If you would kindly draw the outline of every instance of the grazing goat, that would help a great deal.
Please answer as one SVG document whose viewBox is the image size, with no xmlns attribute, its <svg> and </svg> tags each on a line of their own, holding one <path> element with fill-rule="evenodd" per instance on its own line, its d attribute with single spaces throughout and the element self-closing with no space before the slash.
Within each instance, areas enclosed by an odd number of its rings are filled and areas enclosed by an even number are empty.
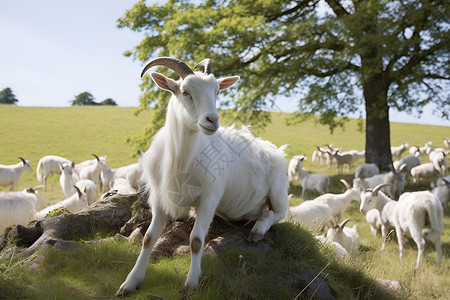
<svg viewBox="0 0 450 300">
<path fill-rule="evenodd" d="M 45 218 L 49 212 L 53 211 L 60 208 L 64 208 L 71 212 L 71 213 L 75 213 L 79 211 L 88 206 L 88 202 L 87 198 L 86 189 L 82 191 L 79 190 L 78 187 L 74 186 L 76 193 L 65 199 L 47 207 L 39 211 L 35 215 L 35 220 L 41 220 Z"/>
<path fill-rule="evenodd" d="M 445 152 L 443 148 L 437 149 L 433 149 L 429 148 L 429 152 L 428 150 L 427 153 L 429 157 L 430 162 L 432 163 L 436 170 L 438 170 L 440 174 L 442 177 L 446 176 L 448 167 L 448 160 Z"/>
<path fill-rule="evenodd" d="M 419 164 L 421 165 L 416 166 L 411 169 L 411 175 L 413 179 L 413 183 L 418 183 L 421 177 L 422 178 L 427 178 L 434 177 L 439 175 L 439 172 L 435 167 L 433 163 L 429 162 L 430 163 Z"/>
<path fill-rule="evenodd" d="M 371 177 L 380 173 L 379 167 L 376 164 L 372 163 L 363 163 L 359 165 L 358 165 L 355 170 L 355 178 L 362 177 L 362 178 L 366 178 Z"/>
<path fill-rule="evenodd" d="M 393 164 L 394 170 L 401 171 L 406 171 L 408 176 L 411 176 L 411 170 L 412 168 L 421 164 L 421 161 L 419 157 L 414 155 L 409 155 L 405 157 L 393 162 Z"/>
<path fill-rule="evenodd" d="M 71 163 L 71 161 L 65 158 L 59 156 L 53 155 L 48 155 L 43 157 L 38 161 L 38 164 L 36 170 L 37 180 L 42 183 L 42 171 L 44 174 L 44 184 L 46 188 L 47 179 L 50 174 L 61 174 L 61 170 L 58 164 Z"/>
<path fill-rule="evenodd" d="M 59 165 L 61 172 L 60 178 L 59 181 L 62 189 L 66 197 L 73 195 L 76 191 L 74 186 L 79 180 L 78 176 L 77 176 L 73 170 L 73 164 L 71 163 L 65 163 Z"/>
<path fill-rule="evenodd" d="M 307 172 L 303 167 L 303 161 L 306 160 L 306 157 L 302 155 L 297 155 L 292 157 L 289 163 L 288 172 L 288 181 L 292 183 L 301 182 L 302 188 L 302 196 L 305 201 L 306 199 L 308 190 L 316 191 L 321 194 L 328 192 L 329 187 L 330 183 L 330 179 L 327 175 L 323 174 L 312 174 Z"/>
<path fill-rule="evenodd" d="M 407 143 L 403 143 L 399 146 L 391 146 L 391 151 L 392 157 L 398 160 L 400 159 L 402 154 L 409 148 L 409 144 Z"/>
<path fill-rule="evenodd" d="M 38 194 L 37 189 L 44 186 L 37 186 L 34 188 L 29 188 L 22 191 L 0 192 L 0 236 L 6 228 L 14 224 L 27 225 L 28 222 L 32 220 L 36 212 L 44 207 L 44 201 Z"/>
<path fill-rule="evenodd" d="M 315 202 L 326 204 L 331 210 L 333 218 L 333 223 L 339 223 L 346 209 L 352 200 L 356 201 L 360 201 L 360 190 L 356 188 L 350 186 L 344 179 L 340 179 L 346 188 L 345 192 L 341 194 L 335 194 L 327 193 L 322 195 L 318 197 L 313 200 Z"/>
<path fill-rule="evenodd" d="M 351 228 L 345 227 L 346 223 L 352 219 L 346 219 L 339 225 L 335 224 L 329 228 L 326 234 L 326 239 L 331 242 L 336 242 L 340 244 L 348 253 L 354 255 L 358 253 L 359 243 L 359 236 L 357 232 L 356 225 Z"/>
<path fill-rule="evenodd" d="M 357 159 L 357 158 L 354 153 L 348 153 L 350 152 L 344 153 L 339 153 L 339 150 L 334 151 L 336 152 L 331 152 L 330 150 L 329 154 L 337 161 L 337 173 L 343 173 L 343 167 L 346 163 L 348 166 L 350 171 L 352 169 L 353 165 Z"/>
<path fill-rule="evenodd" d="M 440 200 L 444 209 L 448 209 L 448 203 L 450 200 L 450 178 L 440 178 L 440 180 L 437 180 L 436 186 L 432 189 L 432 193 Z"/>
<path fill-rule="evenodd" d="M 394 226 L 399 246 L 400 254 L 401 259 L 403 255 L 404 241 L 404 234 L 409 234 L 417 245 L 418 249 L 418 254 L 416 264 L 416 268 L 420 267 L 425 247 L 425 238 L 431 241 L 435 244 L 437 255 L 437 264 L 439 267 L 442 256 L 442 242 L 440 237 L 443 232 L 443 208 L 438 198 L 428 191 L 411 192 L 405 193 L 400 196 L 398 201 L 394 201 L 379 191 L 379 185 L 371 192 L 366 192 L 361 194 L 361 205 L 360 210 L 364 213 L 371 209 L 375 208 L 379 210 L 381 209 L 380 213 L 383 224 L 384 222 L 385 214 L 389 214 L 390 224 Z M 385 239 L 386 233 L 382 224 L 383 243 Z M 389 204 L 390 204 L 389 212 L 382 208 Z M 432 228 L 425 228 L 428 222 Z"/>
<path fill-rule="evenodd" d="M 31 172 L 32 172 L 32 168 L 29 161 L 22 158 L 23 157 L 17 157 L 22 161 L 18 163 L 13 165 L 4 165 L 0 164 L 0 185 L 3 186 L 7 186 L 11 185 L 10 190 L 14 191 L 17 184 L 20 179 L 21 176 L 24 171 Z"/>
<path fill-rule="evenodd" d="M 332 225 L 332 212 L 329 206 L 323 203 L 310 200 L 302 202 L 300 205 L 293 207 L 289 207 L 285 220 L 294 223 L 298 223 L 306 228 L 310 232 L 314 235 L 319 234 L 323 232 Z"/>
<path fill-rule="evenodd" d="M 372 188 L 382 183 L 390 183 L 384 187 L 383 190 L 386 194 L 392 198 L 399 196 L 403 192 L 406 185 L 406 179 L 404 174 L 400 172 L 396 171 L 391 171 L 387 173 L 378 174 L 368 178 L 355 178 L 353 181 L 353 186 L 358 188 L 362 191 L 369 188 Z"/>
<path fill-rule="evenodd" d="M 208 58 L 197 64 L 204 67 L 204 72 L 194 72 L 183 62 L 177 59 L 164 57 L 152 60 L 143 70 L 142 75 L 151 67 L 160 65 L 172 68 L 181 78 L 178 82 L 158 73 L 151 73 L 152 80 L 162 89 L 172 93 L 168 106 L 165 124 L 154 137 L 150 147 L 140 160 L 146 187 L 150 193 L 149 202 L 152 212 L 152 220 L 143 240 L 143 247 L 135 265 L 115 295 L 120 296 L 134 291 L 143 279 L 153 246 L 161 234 L 169 217 L 175 218 L 188 215 L 192 206 L 196 209 L 196 219 L 190 235 L 191 264 L 185 283 L 186 290 L 193 290 L 198 287 L 201 273 L 201 259 L 206 235 L 215 213 L 229 220 L 247 219 L 256 221 L 247 240 L 256 242 L 262 239 L 271 226 L 285 217 L 289 206 L 288 189 L 289 185 L 286 176 L 285 147 L 278 148 L 270 142 L 254 137 L 246 126 L 240 131 L 233 127 L 219 128 L 219 117 L 216 107 L 216 102 L 220 91 L 230 87 L 239 80 L 238 76 L 216 79 L 211 73 L 211 62 Z"/>
</svg>

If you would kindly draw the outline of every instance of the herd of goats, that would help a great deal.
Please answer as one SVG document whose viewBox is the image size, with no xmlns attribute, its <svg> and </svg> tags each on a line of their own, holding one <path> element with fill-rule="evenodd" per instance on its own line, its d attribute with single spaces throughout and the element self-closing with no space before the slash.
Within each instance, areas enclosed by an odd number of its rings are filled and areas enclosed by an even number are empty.
<svg viewBox="0 0 450 300">
<path fill-rule="evenodd" d="M 46 185 L 47 177 L 53 173 L 60 174 L 60 185 L 67 198 L 46 208 L 35 188 L 13 192 L 23 171 L 32 171 L 30 162 L 24 159 L 16 165 L 0 165 L 0 185 L 11 186 L 11 192 L 0 192 L 0 231 L 14 224 L 26 224 L 33 219 L 44 219 L 49 212 L 62 207 L 74 213 L 97 201 L 99 190 L 103 200 L 108 193 L 132 194 L 143 187 L 149 191 L 149 204 L 152 211 L 151 223 L 143 238 L 142 249 L 134 267 L 116 293 L 120 296 L 133 292 L 143 280 L 152 249 L 162 232 L 167 221 L 189 215 L 195 207 L 195 222 L 190 235 L 191 264 L 185 284 L 186 290 L 195 290 L 199 284 L 201 272 L 201 260 L 205 238 L 214 215 L 218 215 L 227 220 L 256 220 L 248 238 L 249 243 L 260 241 L 273 224 L 283 221 L 301 223 L 321 242 L 331 245 L 339 256 L 345 258 L 358 253 L 358 235 L 355 225 L 351 228 L 345 226 L 349 219 L 340 222 L 351 200 L 360 201 L 360 211 L 364 213 L 374 235 L 381 233 L 384 249 L 389 228 L 395 228 L 402 257 L 405 233 L 411 236 L 418 248 L 417 267 L 421 264 L 426 238 L 436 245 L 438 266 L 442 256 L 443 212 L 449 200 L 450 179 L 447 175 L 449 149 L 434 148 L 430 141 L 423 147 L 410 147 L 406 144 L 390 149 L 395 160 L 392 171 L 381 173 L 376 165 L 364 163 L 356 167 L 353 185 L 341 179 L 347 190 L 340 194 L 328 193 L 330 179 L 327 175 L 308 173 L 303 166 L 304 155 L 293 156 L 288 164 L 285 151 L 286 146 L 277 147 L 270 142 L 254 137 L 249 127 L 244 126 L 239 130 L 233 126 L 221 128 L 216 106 L 219 92 L 232 86 L 239 80 L 239 75 L 216 79 L 212 73 L 212 62 L 208 59 L 202 60 L 194 69 L 201 67 L 204 71 L 194 71 L 182 61 L 175 58 L 161 57 L 153 60 L 142 70 L 142 76 L 153 66 L 166 66 L 181 76 L 178 82 L 154 71 L 150 75 L 155 84 L 172 95 L 168 105 L 165 125 L 154 137 L 149 149 L 142 155 L 137 163 L 113 170 L 107 165 L 105 156 L 74 164 L 66 158 L 50 155 L 40 158 L 36 169 L 37 179 Z M 364 152 L 354 151 L 343 152 L 331 146 L 316 149 L 311 157 L 313 161 L 330 165 L 336 160 L 338 172 L 342 172 L 345 164 L 351 169 L 355 162 L 364 156 Z M 403 192 L 409 176 L 416 183 L 422 178 L 436 177 L 432 191 Z M 304 202 L 295 207 L 289 207 L 288 185 L 301 184 Z M 312 200 L 306 200 L 308 191 L 315 191 L 322 195 Z M 428 155 L 430 163 L 421 163 L 421 155 Z M 450 140 L 444 139 L 444 145 L 450 149 Z M 409 147 L 410 155 L 400 158 Z"/>
</svg>

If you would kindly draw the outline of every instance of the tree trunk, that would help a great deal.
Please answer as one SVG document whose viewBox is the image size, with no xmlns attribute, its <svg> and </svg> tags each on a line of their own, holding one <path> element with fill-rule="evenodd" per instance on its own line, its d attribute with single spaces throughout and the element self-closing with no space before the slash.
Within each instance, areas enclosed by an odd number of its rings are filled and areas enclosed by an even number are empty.
<svg viewBox="0 0 450 300">
<path fill-rule="evenodd" d="M 366 133 L 365 158 L 367 163 L 376 163 L 381 170 L 392 167 L 392 159 L 390 147 L 390 134 L 389 111 L 389 107 L 387 103 L 387 96 L 388 84 L 381 73 L 375 76 L 363 83 L 366 111 Z"/>
</svg>

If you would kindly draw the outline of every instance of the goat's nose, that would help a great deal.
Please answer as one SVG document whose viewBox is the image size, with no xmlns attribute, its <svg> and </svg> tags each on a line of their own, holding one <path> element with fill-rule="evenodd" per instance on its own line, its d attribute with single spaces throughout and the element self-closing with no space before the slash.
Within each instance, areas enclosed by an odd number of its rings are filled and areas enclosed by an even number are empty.
<svg viewBox="0 0 450 300">
<path fill-rule="evenodd" d="M 219 120 L 219 116 L 210 115 L 206 117 L 206 120 L 207 122 L 212 124 L 216 126 Z"/>
</svg>

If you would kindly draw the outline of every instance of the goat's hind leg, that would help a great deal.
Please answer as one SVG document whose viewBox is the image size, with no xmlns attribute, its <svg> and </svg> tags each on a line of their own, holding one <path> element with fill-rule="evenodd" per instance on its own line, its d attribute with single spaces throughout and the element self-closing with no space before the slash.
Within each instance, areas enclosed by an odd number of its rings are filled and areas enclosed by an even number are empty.
<svg viewBox="0 0 450 300">
<path fill-rule="evenodd" d="M 166 223 L 166 215 L 158 205 L 152 205 L 152 218 L 151 223 L 144 237 L 143 242 L 142 248 L 138 258 L 133 268 L 126 278 L 125 282 L 121 285 L 115 296 L 123 296 L 135 291 L 139 284 L 143 281 L 151 253 L 153 247 L 157 240 L 161 235 Z"/>
<path fill-rule="evenodd" d="M 285 170 L 279 172 L 271 178 L 273 183 L 270 190 L 269 195 L 270 206 L 269 210 L 266 210 L 256 222 L 251 231 L 247 240 L 251 242 L 256 242 L 263 239 L 264 235 L 271 227 L 273 225 L 277 223 L 285 217 L 289 207 L 289 202 L 288 189 L 289 185 L 286 179 Z"/>
</svg>

